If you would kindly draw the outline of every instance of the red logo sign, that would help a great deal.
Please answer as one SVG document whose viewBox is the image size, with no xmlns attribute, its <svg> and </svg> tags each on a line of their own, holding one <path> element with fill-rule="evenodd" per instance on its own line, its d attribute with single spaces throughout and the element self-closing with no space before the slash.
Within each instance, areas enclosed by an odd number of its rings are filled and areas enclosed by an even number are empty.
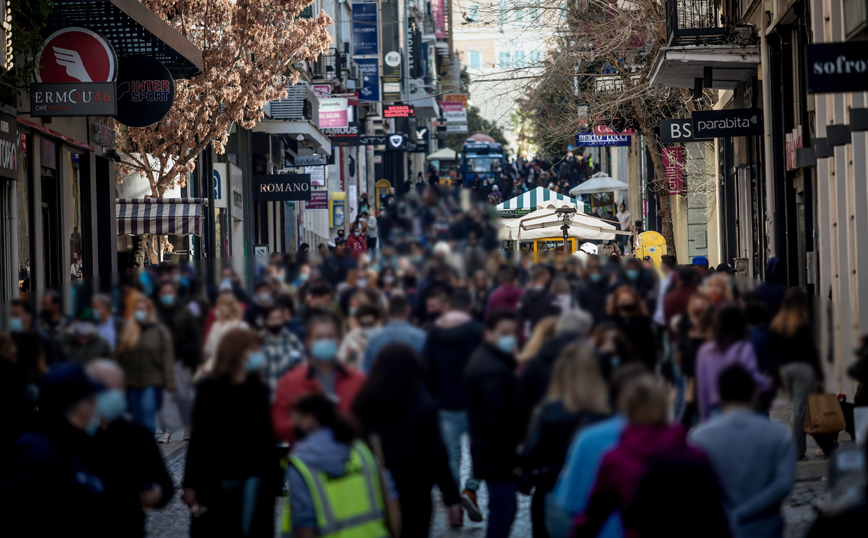
<svg viewBox="0 0 868 538">
<path fill-rule="evenodd" d="M 113 47 L 105 38 L 90 30 L 79 27 L 69 27 L 57 31 L 47 38 L 39 62 L 39 69 L 36 76 L 38 82 L 47 83 L 108 82 L 114 81 L 117 73 L 117 63 Z"/>
</svg>

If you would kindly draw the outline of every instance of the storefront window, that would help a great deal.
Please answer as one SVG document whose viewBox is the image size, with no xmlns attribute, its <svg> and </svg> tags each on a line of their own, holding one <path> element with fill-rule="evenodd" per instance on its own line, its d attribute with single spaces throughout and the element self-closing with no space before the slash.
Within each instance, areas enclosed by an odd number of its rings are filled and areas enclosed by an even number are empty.
<svg viewBox="0 0 868 538">
<path fill-rule="evenodd" d="M 69 240 L 70 244 L 69 257 L 65 265 L 69 270 L 71 281 L 81 280 L 84 270 L 84 264 L 82 244 L 81 222 L 80 160 L 81 154 L 69 152 L 67 156 L 71 182 L 70 187 L 70 195 L 67 216 L 70 233 Z"/>
</svg>

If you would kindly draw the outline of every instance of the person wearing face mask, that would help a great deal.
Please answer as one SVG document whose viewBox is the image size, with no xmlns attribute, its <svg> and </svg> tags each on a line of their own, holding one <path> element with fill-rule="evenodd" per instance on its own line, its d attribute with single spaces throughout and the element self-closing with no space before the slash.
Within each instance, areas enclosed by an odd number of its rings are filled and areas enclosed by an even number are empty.
<svg viewBox="0 0 868 538">
<path fill-rule="evenodd" d="M 367 250 L 367 245 L 365 237 L 362 234 L 360 225 L 357 223 L 353 225 L 351 235 L 347 240 L 346 245 L 350 252 L 349 253 L 352 258 L 356 259 Z"/>
<path fill-rule="evenodd" d="M 623 285 L 616 289 L 609 302 L 607 310 L 611 322 L 632 342 L 636 343 L 635 347 L 642 362 L 649 371 L 655 371 L 657 360 L 657 353 L 656 340 L 648 311 L 635 290 L 629 286 Z"/>
<path fill-rule="evenodd" d="M 269 390 L 262 377 L 266 362 L 259 334 L 249 329 L 232 329 L 221 342 L 213 369 L 198 385 L 184 476 L 182 500 L 193 514 L 190 537 L 234 536 L 270 538 L 274 537 L 274 507 L 280 479 L 279 460 L 269 417 Z M 226 435 L 227 425 L 243 426 L 244 435 Z"/>
<path fill-rule="evenodd" d="M 617 244 L 610 240 L 604 240 L 602 244 L 598 248 L 598 255 L 602 257 L 605 261 L 610 255 L 616 254 L 620 256 L 622 252 L 620 248 Z"/>
<path fill-rule="evenodd" d="M 244 320 L 250 328 L 259 330 L 264 328 L 265 319 L 265 311 L 273 305 L 273 299 L 274 291 L 271 285 L 268 281 L 264 280 L 256 283 L 255 290 L 254 300 L 245 311 Z"/>
<path fill-rule="evenodd" d="M 175 367 L 174 352 L 171 334 L 156 318 L 153 303 L 145 297 L 141 297 L 136 301 L 133 319 L 128 320 L 120 337 L 118 345 L 117 358 L 119 365 L 123 368 L 127 382 L 130 411 L 134 422 L 141 424 L 152 432 L 156 432 L 156 415 L 161 406 L 164 392 L 174 390 L 175 380 Z M 169 442 L 169 438 L 160 441 Z"/>
<path fill-rule="evenodd" d="M 578 291 L 578 300 L 580 308 L 590 313 L 593 318 L 595 324 L 599 324 L 606 319 L 606 306 L 608 298 L 608 293 L 610 285 L 598 264 L 589 267 L 581 284 Z"/>
<path fill-rule="evenodd" d="M 367 245 L 373 256 L 377 257 L 378 235 L 378 225 L 376 217 L 373 214 L 369 215 L 368 211 L 362 209 L 361 216 L 365 220 L 365 224 L 367 229 Z"/>
<path fill-rule="evenodd" d="M 38 321 L 37 320 L 38 329 L 48 336 L 53 342 L 57 342 L 72 324 L 72 320 L 62 312 L 60 295 L 55 290 L 46 290 L 40 301 L 40 309 Z"/>
<path fill-rule="evenodd" d="M 357 323 L 357 327 L 347 333 L 342 341 L 338 351 L 338 359 L 342 364 L 350 366 L 354 368 L 359 368 L 367 346 L 369 339 L 379 328 L 381 314 L 379 308 L 371 304 L 363 304 L 356 309 L 354 316 Z"/>
<path fill-rule="evenodd" d="M 174 493 L 172 480 L 167 471 L 158 447 L 149 431 L 126 418 L 127 402 L 123 372 L 114 361 L 99 359 L 89 363 L 86 369 L 91 378 L 102 384 L 107 388 L 96 395 L 96 409 L 100 422 L 100 427 L 94 436 L 97 471 L 105 486 L 105 525 L 114 535 L 135 538 L 143 538 L 145 534 L 145 509 L 164 507 L 172 498 Z"/>
<path fill-rule="evenodd" d="M 108 343 L 96 333 L 96 324 L 97 318 L 91 309 L 82 309 L 75 318 L 71 332 L 61 336 L 58 342 L 58 351 L 63 361 L 74 362 L 84 365 L 96 358 L 114 356 Z"/>
<path fill-rule="evenodd" d="M 307 317 L 307 362 L 289 371 L 281 378 L 276 393 L 271 415 L 275 434 L 279 441 L 290 442 L 295 440 L 292 417 L 293 403 L 297 398 L 310 393 L 323 393 L 336 402 L 339 412 L 348 414 L 355 398 L 364 383 L 365 375 L 351 367 L 342 365 L 337 359 L 340 337 L 340 323 L 334 314 L 327 310 L 317 310 L 309 313 Z"/>
<path fill-rule="evenodd" d="M 369 339 L 361 366 L 365 373 L 370 371 L 380 350 L 390 343 L 399 342 L 408 344 L 417 354 L 421 355 L 426 341 L 427 335 L 424 331 L 416 327 L 409 321 L 412 313 L 410 303 L 407 297 L 402 294 L 393 294 L 389 301 L 388 312 L 389 320 L 386 325 Z"/>
<path fill-rule="evenodd" d="M 168 329 L 172 337 L 172 344 L 175 360 L 174 370 L 176 390 L 170 395 L 166 395 L 158 417 L 159 429 L 167 435 L 183 427 L 187 432 L 190 423 L 193 399 L 193 374 L 202 362 L 202 337 L 197 319 L 186 303 L 178 295 L 178 287 L 172 280 L 162 282 L 158 288 L 159 300 L 156 306 L 157 319 Z"/>
<path fill-rule="evenodd" d="M 342 228 L 337 230 L 337 232 L 336 237 L 334 242 L 336 247 L 342 246 L 346 243 L 347 239 L 345 235 L 345 230 Z"/>
<path fill-rule="evenodd" d="M 100 536 L 104 530 L 104 502 L 106 498 L 105 486 L 97 472 L 93 435 L 100 424 L 96 415 L 96 395 L 104 387 L 90 378 L 79 363 L 64 363 L 54 367 L 43 377 L 40 404 L 40 420 L 34 428 L 21 434 L 13 448 L 7 471 L 0 479 L 0 501 L 6 514 L 15 515 L 4 517 L 3 530 L 5 536 L 29 536 L 38 538 L 79 535 Z M 49 494 L 56 502 L 46 501 Z"/>
<path fill-rule="evenodd" d="M 264 313 L 265 327 L 262 333 L 262 348 L 266 361 L 264 372 L 265 381 L 269 387 L 271 401 L 273 401 L 279 382 L 283 375 L 303 361 L 305 357 L 305 352 L 301 341 L 286 326 L 283 306 L 275 305 L 268 308 Z"/>
<path fill-rule="evenodd" d="M 495 310 L 486 318 L 483 342 L 470 359 L 467 369 L 465 385 L 472 461 L 475 477 L 486 481 L 489 493 L 487 538 L 507 538 L 516 512 L 516 497 L 517 487 L 515 471 L 517 467 L 516 449 L 523 432 L 523 426 L 517 418 L 520 414 L 518 406 L 518 383 L 515 375 L 518 323 L 516 313 L 506 310 Z M 463 496 L 462 501 L 468 511 L 474 509 Z"/>
</svg>

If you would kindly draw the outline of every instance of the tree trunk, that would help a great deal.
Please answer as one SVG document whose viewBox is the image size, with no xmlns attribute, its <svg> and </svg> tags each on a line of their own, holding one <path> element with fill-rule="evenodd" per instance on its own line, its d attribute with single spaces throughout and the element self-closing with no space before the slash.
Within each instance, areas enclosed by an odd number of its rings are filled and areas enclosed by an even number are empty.
<svg viewBox="0 0 868 538">
<path fill-rule="evenodd" d="M 651 157 L 655 172 L 654 191 L 658 193 L 659 205 L 658 215 L 661 217 L 661 233 L 667 245 L 667 254 L 677 257 L 677 251 L 674 239 L 674 231 L 668 184 L 660 150 L 655 138 L 653 136 L 646 136 L 646 145 Z"/>
</svg>

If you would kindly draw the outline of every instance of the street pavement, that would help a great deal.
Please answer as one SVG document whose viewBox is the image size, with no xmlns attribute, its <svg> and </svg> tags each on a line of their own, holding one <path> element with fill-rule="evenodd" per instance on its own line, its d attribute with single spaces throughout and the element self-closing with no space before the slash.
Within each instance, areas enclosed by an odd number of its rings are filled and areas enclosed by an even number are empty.
<svg viewBox="0 0 868 538">
<path fill-rule="evenodd" d="M 809 435 L 808 442 L 809 460 L 798 464 L 796 485 L 785 501 L 782 510 L 785 523 L 784 538 L 805 538 L 816 516 L 813 503 L 825 493 L 827 460 L 814 454 L 814 450 L 818 448 Z M 150 513 L 147 520 L 147 537 L 152 538 L 181 538 L 189 535 L 190 513 L 177 494 L 165 508 Z M 430 537 L 435 538 L 468 538 L 485 536 L 486 522 L 474 523 L 465 517 L 464 527 L 456 531 L 449 529 L 447 515 L 439 492 L 435 487 L 434 498 L 434 512 Z M 180 488 L 184 470 L 186 449 L 186 442 L 176 442 L 160 446 L 176 488 Z M 519 495 L 517 516 L 512 529 L 511 538 L 528 538 L 532 535 L 529 509 L 531 497 Z M 772 420 L 788 425 L 791 409 L 782 407 L 772 412 Z M 479 491 L 479 500 L 483 513 L 487 512 L 488 496 L 484 482 Z M 469 473 L 469 449 L 465 445 L 462 463 L 462 474 L 465 479 Z M 839 438 L 843 445 L 847 443 L 848 436 L 843 432 Z"/>
</svg>

